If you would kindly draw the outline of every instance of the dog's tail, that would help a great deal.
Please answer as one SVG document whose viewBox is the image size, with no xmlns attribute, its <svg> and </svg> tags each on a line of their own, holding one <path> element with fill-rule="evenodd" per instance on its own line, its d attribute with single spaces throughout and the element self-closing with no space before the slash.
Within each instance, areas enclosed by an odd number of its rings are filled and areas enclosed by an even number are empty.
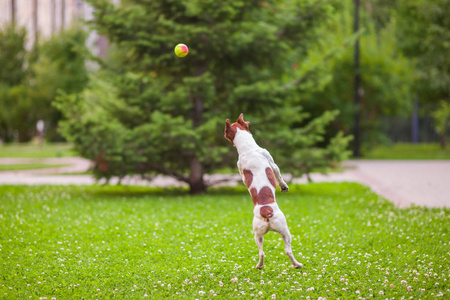
<svg viewBox="0 0 450 300">
<path fill-rule="evenodd" d="M 272 216 L 273 218 L 273 209 L 269 206 L 262 206 L 260 210 L 260 214 L 264 219 L 267 223 Z"/>
</svg>

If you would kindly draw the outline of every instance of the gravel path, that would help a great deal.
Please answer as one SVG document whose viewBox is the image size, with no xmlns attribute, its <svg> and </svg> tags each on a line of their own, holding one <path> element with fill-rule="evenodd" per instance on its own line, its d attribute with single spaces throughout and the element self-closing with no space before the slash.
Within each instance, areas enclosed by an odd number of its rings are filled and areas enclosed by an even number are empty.
<svg viewBox="0 0 450 300">
<path fill-rule="evenodd" d="M 407 207 L 411 204 L 430 207 L 450 207 L 450 160 L 405 161 L 375 160 L 356 160 L 344 162 L 343 166 L 349 167 L 342 173 L 331 173 L 327 175 L 317 174 L 312 174 L 311 177 L 314 182 L 342 182 L 346 181 L 357 182 L 367 185 L 376 193 L 391 201 L 399 207 Z M 6 172 L 0 172 L 0 184 L 59 184 L 66 185 L 93 184 L 97 182 L 89 175 L 59 175 L 63 173 L 78 173 L 86 171 L 92 165 L 89 161 L 82 158 L 74 157 L 72 158 L 55 158 L 38 160 L 42 163 L 61 164 L 68 164 L 69 166 L 47 169 Z M 185 183 L 179 182 L 172 178 L 164 176 L 157 176 L 150 182 L 144 181 L 137 177 L 128 177 L 123 180 L 121 184 L 140 185 L 147 185 L 164 187 L 171 186 L 185 186 Z M 239 184 L 239 175 L 217 175 L 209 175 L 205 178 L 207 182 L 214 182 L 229 179 L 220 183 L 223 185 L 234 185 Z M 30 159 L 6 159 L 0 158 L 0 164 L 8 164 L 31 163 L 37 161 Z M 292 180 L 296 183 L 307 183 L 306 177 Z M 118 180 L 114 179 L 109 182 L 114 185 Z"/>
</svg>

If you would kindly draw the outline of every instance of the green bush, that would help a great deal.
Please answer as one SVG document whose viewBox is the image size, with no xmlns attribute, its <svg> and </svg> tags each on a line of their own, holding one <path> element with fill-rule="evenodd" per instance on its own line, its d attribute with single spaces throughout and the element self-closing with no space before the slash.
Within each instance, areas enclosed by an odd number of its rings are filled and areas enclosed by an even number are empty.
<svg viewBox="0 0 450 300">
<path fill-rule="evenodd" d="M 87 71 L 85 65 L 89 54 L 85 46 L 86 34 L 80 29 L 73 28 L 54 36 L 49 40 L 37 45 L 31 50 L 25 49 L 26 30 L 16 27 L 7 27 L 0 31 L 0 91 L 0 138 L 7 142 L 16 140 L 22 142 L 28 141 L 37 135 L 36 130 L 36 122 L 42 119 L 45 123 L 46 138 L 51 141 L 61 139 L 56 132 L 58 122 L 61 118 L 61 113 L 51 105 L 58 93 L 78 93 L 84 88 L 88 81 Z"/>
</svg>

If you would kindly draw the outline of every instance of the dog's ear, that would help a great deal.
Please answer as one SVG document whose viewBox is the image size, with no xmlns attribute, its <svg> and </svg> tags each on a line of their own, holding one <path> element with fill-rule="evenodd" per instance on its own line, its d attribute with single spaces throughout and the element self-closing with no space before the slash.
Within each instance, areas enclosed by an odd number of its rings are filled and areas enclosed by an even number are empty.
<svg viewBox="0 0 450 300">
<path fill-rule="evenodd" d="M 231 142 L 233 143 L 233 141 L 232 141 L 234 137 L 233 131 L 231 127 L 231 125 L 229 119 L 226 119 L 225 130 L 224 134 L 225 138 L 226 138 Z"/>
<path fill-rule="evenodd" d="M 243 114 L 242 112 L 237 120 L 237 123 L 241 125 L 245 130 L 249 131 L 249 126 L 250 122 L 245 122 L 243 118 Z"/>
</svg>

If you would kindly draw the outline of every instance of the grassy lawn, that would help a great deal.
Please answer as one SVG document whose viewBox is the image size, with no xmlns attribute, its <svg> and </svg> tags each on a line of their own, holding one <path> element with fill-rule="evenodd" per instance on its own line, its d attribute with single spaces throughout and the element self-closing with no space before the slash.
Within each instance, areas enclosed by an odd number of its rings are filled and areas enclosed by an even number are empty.
<svg viewBox="0 0 450 300">
<path fill-rule="evenodd" d="M 450 159 L 450 149 L 445 150 L 440 147 L 439 144 L 419 144 L 400 143 L 390 146 L 381 146 L 374 149 L 363 154 L 363 158 L 368 159 L 392 159 L 396 160 L 403 159 L 421 159 L 425 160 L 440 159 Z"/>
<path fill-rule="evenodd" d="M 72 145 L 65 143 L 46 143 L 41 146 L 33 144 L 6 144 L 0 147 L 0 158 L 43 158 L 66 157 L 72 157 L 77 155 L 72 149 Z"/>
<path fill-rule="evenodd" d="M 116 186 L 69 187 L 65 186 L 0 186 L 0 298 L 8 299 L 48 297 L 45 299 L 106 299 L 110 298 L 149 299 L 227 299 L 234 298 L 251 299 L 317 299 L 324 296 L 328 299 L 389 298 L 424 299 L 450 296 L 450 242 L 449 238 L 450 210 L 415 207 L 401 210 L 374 194 L 367 188 L 355 183 L 293 185 L 287 194 L 278 193 L 278 201 L 287 218 L 293 237 L 293 251 L 298 261 L 305 265 L 301 270 L 293 269 L 284 251 L 284 246 L 278 234 L 270 233 L 265 236 L 264 248 L 266 257 L 264 270 L 254 269 L 258 253 L 251 230 L 252 216 L 252 202 L 245 188 L 213 190 L 209 195 L 189 196 L 182 191 Z"/>
<path fill-rule="evenodd" d="M 0 171 L 10 171 L 31 170 L 38 169 L 53 168 L 62 167 L 68 165 L 62 164 L 54 164 L 34 163 L 29 163 L 25 164 L 0 164 Z"/>
</svg>

